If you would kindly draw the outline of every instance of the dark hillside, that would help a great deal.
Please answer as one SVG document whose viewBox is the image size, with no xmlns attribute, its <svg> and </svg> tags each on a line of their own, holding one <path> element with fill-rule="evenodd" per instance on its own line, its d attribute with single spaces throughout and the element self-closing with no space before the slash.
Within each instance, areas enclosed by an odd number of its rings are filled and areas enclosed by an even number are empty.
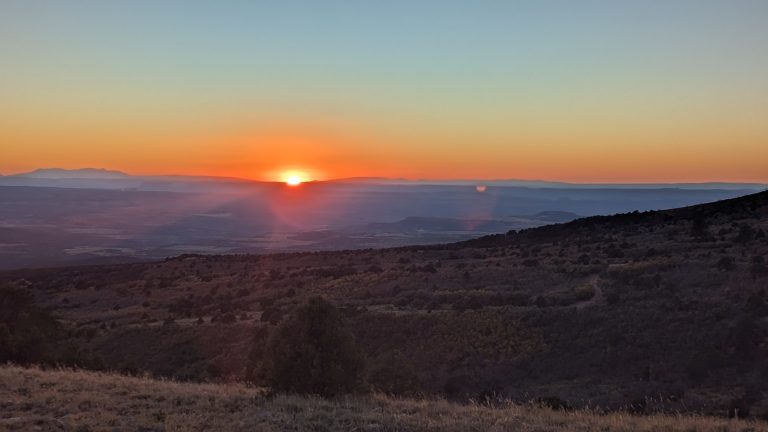
<svg viewBox="0 0 768 432">
<path fill-rule="evenodd" d="M 321 295 L 344 309 L 367 358 L 369 383 L 376 389 L 400 394 L 437 393 L 460 399 L 500 395 L 520 400 L 543 398 L 579 406 L 629 407 L 635 411 L 665 410 L 702 411 L 723 415 L 738 408 L 741 414 L 768 416 L 768 193 L 673 210 L 585 218 L 571 222 L 442 246 L 353 251 L 229 256 L 184 256 L 155 263 L 7 272 L 0 274 L 0 283 L 34 291 L 36 298 L 60 317 L 69 330 L 68 338 L 99 353 L 107 366 L 195 380 L 243 378 L 250 360 L 258 362 L 262 343 L 275 324 L 307 297 Z"/>
<path fill-rule="evenodd" d="M 562 240 L 588 232 L 593 232 L 599 229 L 623 229 L 639 225 L 651 226 L 682 222 L 726 222 L 738 219 L 764 218 L 768 216 L 768 191 L 765 191 L 740 197 L 703 204 L 668 210 L 656 211 L 633 212 L 606 216 L 594 216 L 581 218 L 564 223 L 517 231 L 511 231 L 506 234 L 492 235 L 453 244 L 457 247 L 474 247 L 493 246 L 506 243 L 514 236 L 514 241 L 524 241 L 533 242 L 554 239 Z"/>
</svg>

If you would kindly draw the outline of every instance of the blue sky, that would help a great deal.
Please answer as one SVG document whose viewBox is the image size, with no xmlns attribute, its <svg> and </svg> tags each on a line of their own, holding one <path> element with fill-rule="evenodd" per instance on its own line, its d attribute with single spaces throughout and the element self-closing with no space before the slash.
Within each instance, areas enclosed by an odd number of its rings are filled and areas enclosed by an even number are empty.
<svg viewBox="0 0 768 432">
<path fill-rule="evenodd" d="M 737 178 L 739 171 L 754 179 L 765 166 L 753 160 L 766 155 L 768 132 L 768 1 L 725 1 L 369 1 L 4 1 L 0 5 L 0 98 L 0 138 L 15 146 L 0 163 L 0 170 L 14 170 L 58 159 L 32 160 L 40 153 L 84 155 L 83 162 L 111 164 L 123 159 L 131 170 L 162 170 L 145 159 L 166 160 L 167 169 L 210 172 L 226 170 L 226 159 L 240 157 L 235 145 L 213 165 L 202 163 L 232 135 L 259 134 L 278 123 L 354 136 L 328 154 L 361 166 L 367 163 L 387 175 L 426 176 L 474 176 L 487 169 L 500 176 L 538 176 L 587 179 L 594 165 L 570 173 L 558 155 L 585 153 L 617 168 L 593 179 L 616 179 L 639 153 L 662 162 L 649 169 L 661 179 L 675 179 L 675 168 L 686 178 Z M 96 143 L 114 142 L 120 158 L 109 159 Z M 174 166 L 168 160 L 188 148 L 191 159 Z M 705 153 L 685 166 L 684 156 L 696 151 Z M 747 160 L 724 156 L 735 150 L 751 156 Z M 416 163 L 438 153 L 447 155 L 429 163 Z M 129 145 L 139 145 L 137 154 L 127 158 Z M 261 151 L 261 142 L 253 142 L 253 153 Z M 72 165 L 78 161 L 65 158 L 59 164 Z M 298 165 L 329 161 L 299 160 Z M 641 180 L 640 170 L 626 178 Z M 499 161 L 509 160 L 509 174 Z"/>
</svg>

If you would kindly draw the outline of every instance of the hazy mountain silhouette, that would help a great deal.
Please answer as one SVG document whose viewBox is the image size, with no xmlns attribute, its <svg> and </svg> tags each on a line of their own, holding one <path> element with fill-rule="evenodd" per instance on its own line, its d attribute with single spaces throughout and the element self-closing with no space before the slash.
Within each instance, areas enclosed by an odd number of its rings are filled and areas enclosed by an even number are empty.
<svg viewBox="0 0 768 432">
<path fill-rule="evenodd" d="M 119 171 L 101 168 L 61 169 L 63 168 L 42 168 L 30 172 L 11 175 L 1 176 L 0 185 L 79 188 L 157 190 L 168 191 L 229 191 L 274 184 L 279 182 L 261 181 L 229 177 L 182 175 L 132 175 Z M 735 190 L 753 192 L 768 189 L 768 185 L 755 183 L 719 182 L 689 183 L 604 184 L 572 183 L 557 181 L 510 179 L 467 179 L 445 180 L 389 178 L 379 177 L 355 177 L 310 182 L 315 184 L 381 187 L 414 186 L 466 186 L 473 187 L 480 185 L 492 188 L 509 188 L 598 190 L 605 189 L 667 189 L 690 190 Z"/>
<path fill-rule="evenodd" d="M 44 179 L 124 179 L 129 177 L 129 175 L 120 171 L 97 168 L 65 169 L 57 168 L 43 168 L 28 172 L 14 175 L 11 177 L 18 177 Z"/>
</svg>

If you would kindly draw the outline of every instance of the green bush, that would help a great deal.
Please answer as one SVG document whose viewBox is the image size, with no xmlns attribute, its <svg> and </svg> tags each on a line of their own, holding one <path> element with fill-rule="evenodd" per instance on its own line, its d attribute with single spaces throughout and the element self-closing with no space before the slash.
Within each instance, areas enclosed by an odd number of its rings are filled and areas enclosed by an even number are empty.
<svg viewBox="0 0 768 432">
<path fill-rule="evenodd" d="M 314 297 L 297 309 L 294 314 L 283 322 L 273 331 L 268 340 L 262 366 L 264 379 L 273 390 L 291 393 L 312 394 L 328 397 L 355 391 L 361 387 L 364 362 L 360 352 L 342 314 L 330 303 L 319 297 Z"/>
<path fill-rule="evenodd" d="M 45 362 L 51 360 L 50 346 L 55 340 L 60 327 L 58 322 L 47 311 L 36 306 L 33 295 L 26 290 L 4 287 L 0 287 L 0 362 L 12 361 L 19 363 Z"/>
</svg>

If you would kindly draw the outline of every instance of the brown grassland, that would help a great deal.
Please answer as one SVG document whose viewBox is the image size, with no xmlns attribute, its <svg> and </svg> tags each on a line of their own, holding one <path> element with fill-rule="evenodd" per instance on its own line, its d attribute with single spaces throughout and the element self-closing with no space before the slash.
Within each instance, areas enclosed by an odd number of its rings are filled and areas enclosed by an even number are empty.
<svg viewBox="0 0 768 432">
<path fill-rule="evenodd" d="M 333 400 L 285 395 L 266 397 L 256 389 L 240 384 L 194 384 L 94 372 L 66 370 L 49 370 L 5 366 L 0 368 L 0 430 L 79 431 L 240 431 L 473 431 L 767 431 L 768 422 L 729 419 L 692 415 L 650 415 L 638 416 L 621 413 L 604 414 L 587 411 L 556 411 L 546 408 L 509 404 L 490 406 L 472 403 L 460 405 L 441 400 L 394 399 L 379 395 L 350 396 Z"/>
</svg>

